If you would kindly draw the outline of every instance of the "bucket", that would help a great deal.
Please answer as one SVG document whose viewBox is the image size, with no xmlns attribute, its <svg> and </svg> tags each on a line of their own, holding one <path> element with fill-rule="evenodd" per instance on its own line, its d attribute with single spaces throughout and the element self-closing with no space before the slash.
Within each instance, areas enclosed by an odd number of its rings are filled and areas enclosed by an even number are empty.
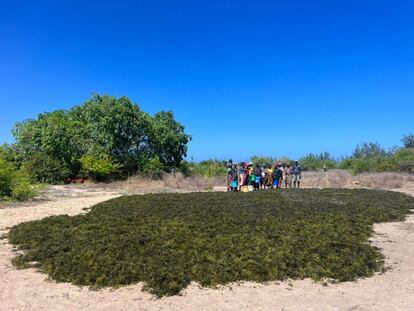
<svg viewBox="0 0 414 311">
<path fill-rule="evenodd" d="M 231 186 L 233 188 L 237 188 L 237 181 L 232 181 Z"/>
<path fill-rule="evenodd" d="M 278 180 L 274 180 L 273 183 L 273 184 L 274 187 L 278 187 L 278 183 L 279 185 Z"/>
<path fill-rule="evenodd" d="M 261 181 L 261 177 L 260 176 L 256 176 L 255 183 L 260 183 Z"/>
</svg>

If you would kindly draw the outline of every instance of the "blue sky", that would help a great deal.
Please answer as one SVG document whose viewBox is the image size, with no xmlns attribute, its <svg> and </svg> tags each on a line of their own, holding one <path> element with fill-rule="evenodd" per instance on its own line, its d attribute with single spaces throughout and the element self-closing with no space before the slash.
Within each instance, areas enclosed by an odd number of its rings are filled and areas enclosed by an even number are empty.
<svg viewBox="0 0 414 311">
<path fill-rule="evenodd" d="M 34 117 L 41 112 L 70 107 L 81 103 L 94 92 L 128 96 L 145 111 L 152 113 L 170 109 L 193 137 L 188 154 L 198 160 L 215 157 L 242 160 L 254 154 L 297 157 L 309 152 L 329 151 L 337 157 L 351 153 L 356 144 L 366 141 L 376 141 L 387 148 L 400 144 L 401 135 L 414 131 L 414 2 L 373 0 L 345 1 L 156 1 L 3 1 L 0 6 L 0 142 L 13 142 L 11 130 L 15 122 Z"/>
</svg>

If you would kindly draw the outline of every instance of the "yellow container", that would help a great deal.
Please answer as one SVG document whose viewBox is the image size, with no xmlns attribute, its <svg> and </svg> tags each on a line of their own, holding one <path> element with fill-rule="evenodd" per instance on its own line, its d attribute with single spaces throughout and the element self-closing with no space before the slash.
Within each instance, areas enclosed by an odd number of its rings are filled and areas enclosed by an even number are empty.
<svg viewBox="0 0 414 311">
<path fill-rule="evenodd" d="M 249 186 L 242 186 L 241 188 L 241 192 L 249 192 L 250 191 Z"/>
</svg>

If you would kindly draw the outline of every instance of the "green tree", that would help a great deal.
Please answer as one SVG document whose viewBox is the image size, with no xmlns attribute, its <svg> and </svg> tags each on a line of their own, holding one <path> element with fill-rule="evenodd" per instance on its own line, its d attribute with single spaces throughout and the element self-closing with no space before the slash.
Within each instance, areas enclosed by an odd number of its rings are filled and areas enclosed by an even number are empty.
<svg viewBox="0 0 414 311">
<path fill-rule="evenodd" d="M 15 125 L 13 132 L 16 142 L 17 151 L 22 159 L 22 165 L 33 171 L 36 181 L 43 182 L 50 182 L 50 180 L 56 180 L 62 175 L 66 176 L 68 171 L 73 174 L 78 173 L 80 168 L 78 160 L 85 150 L 85 145 L 82 139 L 82 131 L 79 126 L 79 123 L 69 117 L 69 113 L 63 110 L 59 110 L 53 112 L 40 114 L 36 120 L 30 119 Z M 55 179 L 50 176 L 43 177 L 40 170 L 44 168 L 50 172 L 54 169 L 61 170 L 63 174 L 58 174 Z M 40 163 L 43 157 L 45 157 L 45 164 Z M 46 168 L 48 164 L 53 164 L 51 169 Z"/>
<path fill-rule="evenodd" d="M 143 170 L 151 160 L 158 159 L 163 169 L 168 170 L 172 168 L 179 167 L 187 151 L 187 145 L 191 137 L 184 132 L 184 127 L 175 120 L 172 112 L 159 112 L 153 117 L 140 110 L 138 106 L 125 97 L 116 98 L 111 96 L 94 94 L 91 98 L 81 105 L 74 107 L 68 111 L 61 110 L 40 114 L 37 119 L 31 119 L 16 124 L 13 131 L 16 142 L 14 146 L 17 155 L 16 162 L 29 172 L 33 179 L 40 182 L 62 182 L 65 177 L 78 175 L 81 171 L 82 159 L 85 172 L 85 159 L 95 158 L 101 166 L 108 167 L 115 163 L 121 167 L 124 173 L 132 173 Z M 10 157 L 7 147 L 0 149 L 0 153 L 7 153 Z"/>
<path fill-rule="evenodd" d="M 353 156 L 355 158 L 367 158 L 378 157 L 382 157 L 387 155 L 387 152 L 377 143 L 364 143 L 361 145 L 357 145 L 354 151 Z"/>
<path fill-rule="evenodd" d="M 83 129 L 83 135 L 84 145 L 88 147 L 85 153 L 99 153 L 102 151 L 111 157 L 116 162 L 122 164 L 127 171 L 134 171 L 138 169 L 139 160 L 143 155 L 147 153 L 148 145 L 148 135 L 150 123 L 150 117 L 139 109 L 138 105 L 134 104 L 126 97 L 115 98 L 111 96 L 94 94 L 91 98 L 83 104 L 72 109 L 70 113 L 72 118 L 80 123 Z"/>
<path fill-rule="evenodd" d="M 414 134 L 410 133 L 411 134 L 405 135 L 403 136 L 402 141 L 404 145 L 405 148 L 414 148 Z"/>
<path fill-rule="evenodd" d="M 183 159 L 187 154 L 187 145 L 191 139 L 191 136 L 185 133 L 184 126 L 175 120 L 172 112 L 166 112 L 162 111 L 157 113 L 156 113 L 154 117 L 150 119 L 150 126 L 151 124 L 148 140 L 149 151 L 152 157 L 156 155 L 164 166 L 169 169 L 179 167 Z"/>
</svg>

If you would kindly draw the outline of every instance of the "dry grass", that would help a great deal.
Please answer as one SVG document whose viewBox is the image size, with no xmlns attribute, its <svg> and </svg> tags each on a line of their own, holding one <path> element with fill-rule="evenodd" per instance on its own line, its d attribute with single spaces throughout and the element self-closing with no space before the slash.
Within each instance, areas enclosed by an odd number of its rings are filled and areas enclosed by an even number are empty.
<svg viewBox="0 0 414 311">
<path fill-rule="evenodd" d="M 302 178 L 302 184 L 304 188 L 362 188 L 385 189 L 394 189 L 403 187 L 409 183 L 414 182 L 414 174 L 396 173 L 387 172 L 381 173 L 366 173 L 358 175 L 353 175 L 349 172 L 344 170 L 331 170 L 325 173 L 321 171 L 315 172 L 304 172 Z"/>
<path fill-rule="evenodd" d="M 97 187 L 124 192 L 129 194 L 138 193 L 147 193 L 170 192 L 206 191 L 213 190 L 215 186 L 225 186 L 225 177 L 209 178 L 198 176 L 184 177 L 180 172 L 175 174 L 165 174 L 160 180 L 154 180 L 148 177 L 137 175 L 131 177 L 124 181 L 120 181 L 104 184 L 96 184 Z"/>
</svg>

